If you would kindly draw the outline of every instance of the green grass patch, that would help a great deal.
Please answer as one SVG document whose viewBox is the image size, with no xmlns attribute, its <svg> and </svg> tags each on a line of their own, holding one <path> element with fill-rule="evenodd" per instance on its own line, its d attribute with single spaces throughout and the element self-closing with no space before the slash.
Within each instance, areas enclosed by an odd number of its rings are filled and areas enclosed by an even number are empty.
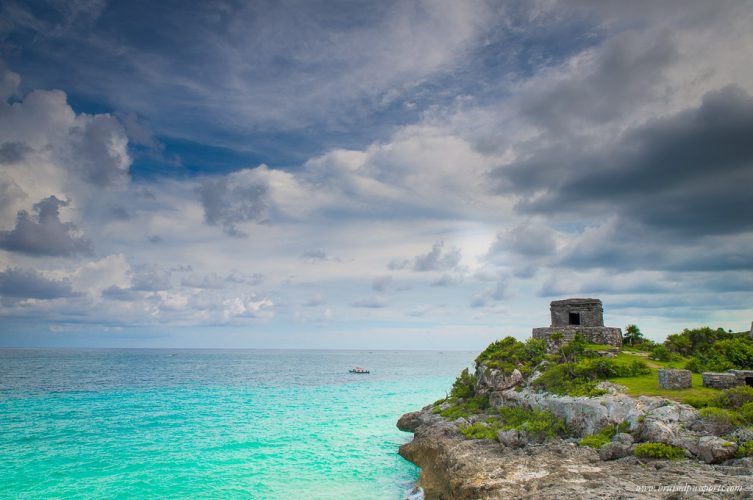
<svg viewBox="0 0 753 500">
<path fill-rule="evenodd" d="M 685 457 L 684 451 L 681 448 L 661 443 L 649 442 L 636 445 L 634 452 L 634 456 L 645 458 L 651 458 L 677 460 Z"/>
<path fill-rule="evenodd" d="M 636 397 L 643 395 L 652 396 L 657 396 L 689 404 L 698 407 L 707 406 L 708 402 L 719 396 L 721 391 L 702 386 L 702 378 L 700 374 L 692 374 L 692 387 L 685 389 L 662 389 L 658 382 L 658 368 L 680 368 L 685 360 L 667 362 L 655 360 L 646 360 L 642 357 L 630 353 L 622 352 L 612 359 L 618 364 L 628 366 L 638 360 L 643 360 L 649 368 L 649 373 L 637 376 L 623 377 L 609 377 L 610 381 L 626 387 L 626 393 L 631 396 Z"/>
<path fill-rule="evenodd" d="M 597 344 L 592 344 L 588 343 L 584 344 L 584 350 L 595 351 L 603 351 L 614 348 L 616 346 Z"/>
</svg>

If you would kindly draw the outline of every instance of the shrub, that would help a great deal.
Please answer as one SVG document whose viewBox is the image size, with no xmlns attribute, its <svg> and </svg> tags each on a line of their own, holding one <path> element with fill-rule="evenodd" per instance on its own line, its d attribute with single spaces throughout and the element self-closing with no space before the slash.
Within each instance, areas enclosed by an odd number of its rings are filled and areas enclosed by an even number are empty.
<svg viewBox="0 0 753 500">
<path fill-rule="evenodd" d="M 741 421 L 746 424 L 753 424 L 753 402 L 748 402 L 741 406 L 738 411 L 739 416 Z"/>
<path fill-rule="evenodd" d="M 680 448 L 662 443 L 650 442 L 637 444 L 634 451 L 635 456 L 646 458 L 651 458 L 677 460 L 685 457 L 684 451 Z"/>
<path fill-rule="evenodd" d="M 450 394 L 450 398 L 453 400 L 460 398 L 469 398 L 473 396 L 475 392 L 475 387 L 476 379 L 475 374 L 471 374 L 466 367 L 456 379 L 453 384 Z"/>
<path fill-rule="evenodd" d="M 732 410 L 714 407 L 707 407 L 699 410 L 699 416 L 713 426 L 715 433 L 722 434 L 730 431 L 742 423 L 742 420 L 739 414 Z"/>
<path fill-rule="evenodd" d="M 695 372 L 710 371 L 724 371 L 728 369 L 753 369 L 753 341 L 748 338 L 728 338 L 718 341 L 704 350 L 700 350 L 687 364 L 687 368 Z"/>
<path fill-rule="evenodd" d="M 568 431 L 564 421 L 549 411 L 545 410 L 532 410 L 516 407 L 504 407 L 499 410 L 502 423 L 502 429 L 507 430 L 513 429 L 520 430 L 524 430 L 528 435 L 540 440 L 567 435 Z"/>
<path fill-rule="evenodd" d="M 749 441 L 739 445 L 737 453 L 738 458 L 748 457 L 749 456 L 753 456 L 753 441 Z"/>
<path fill-rule="evenodd" d="M 727 333 L 724 329 L 720 328 L 713 330 L 707 326 L 694 329 L 684 329 L 682 333 L 669 335 L 663 344 L 669 351 L 677 353 L 683 356 L 693 356 L 706 349 L 718 341 L 736 337 L 732 334 Z"/>
<path fill-rule="evenodd" d="M 597 433 L 584 437 L 578 442 L 582 446 L 587 446 L 598 449 L 610 442 L 617 432 L 617 428 L 614 426 L 606 426 Z"/>
<path fill-rule="evenodd" d="M 682 359 L 681 356 L 668 350 L 663 344 L 658 344 L 652 347 L 649 359 L 666 362 L 674 361 L 678 361 Z"/>
<path fill-rule="evenodd" d="M 547 350 L 546 341 L 532 338 L 525 342 L 521 342 L 512 337 L 507 337 L 489 345 L 476 359 L 476 365 L 483 363 L 488 367 L 501 369 L 505 374 L 509 374 L 515 369 L 519 369 L 523 375 L 528 375 L 535 366 L 545 359 Z"/>
<path fill-rule="evenodd" d="M 481 422 L 477 422 L 469 425 L 461 426 L 459 430 L 464 437 L 472 439 L 496 439 L 499 429 L 499 425 L 497 425 Z"/>
<path fill-rule="evenodd" d="M 438 412 L 443 418 L 451 421 L 461 417 L 468 418 L 469 416 L 482 413 L 489 408 L 489 403 L 488 396 L 474 396 L 474 397 L 454 402 L 451 406 Z"/>
<path fill-rule="evenodd" d="M 598 382 L 611 377 L 628 377 L 649 374 L 650 370 L 646 363 L 638 359 L 627 365 L 623 365 L 608 358 L 585 358 L 573 363 L 563 363 L 552 366 L 533 382 L 534 387 L 556 394 L 576 396 L 597 396 L 607 392 L 596 388 Z"/>
<path fill-rule="evenodd" d="M 708 397 L 698 396 L 699 397 L 693 396 L 687 396 L 684 398 L 684 402 L 698 409 L 703 408 L 709 406 L 713 403 L 713 399 Z"/>
<path fill-rule="evenodd" d="M 753 402 L 753 387 L 747 386 L 738 386 L 736 387 L 724 390 L 713 402 L 712 406 L 723 408 L 734 409 L 739 408 L 747 403 Z"/>
</svg>

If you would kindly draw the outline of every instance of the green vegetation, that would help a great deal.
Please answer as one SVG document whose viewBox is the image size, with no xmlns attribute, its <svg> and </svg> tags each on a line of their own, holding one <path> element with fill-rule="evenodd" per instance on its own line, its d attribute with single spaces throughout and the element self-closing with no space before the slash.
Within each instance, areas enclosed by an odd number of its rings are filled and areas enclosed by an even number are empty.
<svg viewBox="0 0 753 500">
<path fill-rule="evenodd" d="M 440 410 L 440 407 L 435 407 L 433 411 L 439 414 L 444 418 L 448 420 L 455 420 L 458 418 L 467 418 L 471 416 L 484 413 L 489 407 L 489 401 L 487 396 L 474 396 L 467 399 L 461 399 L 450 402 L 450 406 L 444 410 Z"/>
<path fill-rule="evenodd" d="M 688 358 L 686 368 L 696 373 L 700 373 L 704 371 L 724 371 L 730 369 L 753 369 L 753 340 L 744 332 L 735 333 L 727 332 L 721 328 L 713 329 L 706 327 L 692 329 L 685 329 L 681 333 L 669 335 L 663 345 L 670 355 L 677 355 Z"/>
<path fill-rule="evenodd" d="M 567 428 L 563 420 L 548 411 L 531 410 L 517 407 L 503 407 L 493 416 L 489 416 L 485 422 L 476 422 L 472 424 L 461 426 L 460 431 L 463 436 L 472 439 L 496 439 L 499 430 L 512 430 L 525 431 L 527 435 L 541 441 L 557 437 L 567 436 Z"/>
<path fill-rule="evenodd" d="M 543 440 L 560 436 L 566 436 L 568 432 L 565 422 L 549 411 L 545 410 L 532 410 L 516 407 L 504 407 L 499 410 L 503 430 L 508 430 L 512 429 L 525 431 L 528 435 L 540 440 Z"/>
<path fill-rule="evenodd" d="M 618 425 L 611 425 L 603 427 L 599 432 L 584 437 L 578 442 L 582 446 L 586 446 L 598 449 L 610 442 L 618 433 L 625 433 L 629 432 L 630 424 L 626 421 L 624 421 Z"/>
<path fill-rule="evenodd" d="M 714 407 L 707 407 L 699 410 L 699 416 L 714 426 L 721 433 L 725 433 L 730 431 L 742 423 L 742 418 L 738 413 L 732 410 Z"/>
<path fill-rule="evenodd" d="M 684 451 L 680 448 L 662 443 L 649 442 L 636 445 L 633 455 L 644 458 L 651 458 L 677 460 L 685 457 Z"/>
<path fill-rule="evenodd" d="M 598 449 L 610 442 L 616 434 L 616 428 L 613 426 L 606 426 L 597 433 L 583 437 L 578 443 L 582 446 L 587 446 Z"/>
<path fill-rule="evenodd" d="M 737 457 L 740 458 L 751 456 L 753 456 L 753 441 L 748 441 L 748 442 L 741 444 L 738 449 L 737 453 Z"/>
<path fill-rule="evenodd" d="M 475 374 L 470 374 L 467 368 L 465 368 L 454 382 L 450 394 L 450 399 L 454 401 L 460 398 L 469 398 L 474 395 L 476 379 Z"/>
<path fill-rule="evenodd" d="M 477 366 L 483 362 L 487 367 L 500 369 L 506 374 L 510 374 L 513 370 L 517 369 L 525 376 L 529 375 L 533 369 L 545 358 L 547 350 L 547 346 L 545 341 L 531 338 L 525 342 L 521 342 L 512 337 L 507 337 L 489 345 L 476 359 Z"/>
<path fill-rule="evenodd" d="M 627 363 L 621 362 L 615 358 L 585 357 L 573 362 L 565 362 L 551 366 L 538 378 L 532 383 L 534 387 L 556 394 L 579 396 L 594 396 L 603 394 L 606 392 L 596 388 L 598 383 L 611 377 L 633 377 L 650 373 L 650 369 L 642 359 L 635 359 Z"/>
<path fill-rule="evenodd" d="M 693 405 L 710 424 L 727 429 L 746 424 L 753 425 L 753 388 L 743 386 L 724 391 L 703 387 L 699 369 L 753 368 L 753 342 L 743 333 L 732 333 L 705 327 L 670 335 L 662 345 L 644 338 L 636 325 L 628 325 L 626 343 L 620 353 L 613 357 L 602 357 L 597 351 L 609 350 L 611 346 L 586 343 L 584 338 L 578 334 L 570 343 L 563 343 L 561 334 L 552 334 L 551 339 L 557 347 L 553 352 L 548 352 L 545 340 L 530 339 L 524 342 L 508 337 L 490 344 L 476 359 L 476 367 L 482 364 L 488 369 L 497 369 L 508 375 L 516 369 L 528 377 L 536 370 L 541 374 L 529 384 L 533 388 L 559 395 L 582 396 L 600 396 L 608 391 L 597 388 L 600 382 L 607 380 L 625 387 L 627 394 L 634 396 L 647 395 L 664 397 Z M 466 368 L 456 379 L 448 397 L 435 403 L 434 412 L 449 420 L 493 413 L 485 422 L 477 422 L 465 426 L 460 430 L 467 438 L 492 439 L 500 430 L 519 429 L 542 439 L 568 433 L 564 423 L 549 412 L 539 412 L 517 408 L 502 408 L 499 412 L 490 408 L 488 397 L 475 394 L 476 376 Z M 657 370 L 661 368 L 682 368 L 687 365 L 695 369 L 691 388 L 670 390 L 659 388 Z M 619 430 L 610 427 L 580 440 L 583 446 L 601 447 Z M 646 453 L 651 453 L 655 447 L 648 447 Z"/>
<path fill-rule="evenodd" d="M 720 340 L 714 343 L 709 347 L 691 358 L 687 363 L 686 368 L 694 372 L 699 373 L 706 371 L 725 371 L 729 369 L 753 369 L 753 340 L 742 338 L 732 338 L 730 339 Z"/>
<path fill-rule="evenodd" d="M 623 343 L 628 345 L 633 346 L 643 343 L 643 335 L 638 326 L 634 324 L 631 324 L 626 327 L 625 332 L 623 336 Z"/>
<path fill-rule="evenodd" d="M 714 397 L 703 401 L 704 404 L 699 411 L 699 415 L 710 424 L 714 426 L 719 432 L 728 432 L 741 425 L 753 425 L 753 387 L 743 386 L 739 386 L 724 391 Z"/>
<path fill-rule="evenodd" d="M 489 423 L 477 422 L 472 424 L 461 426 L 459 430 L 464 437 L 471 439 L 496 439 L 500 427 L 494 422 Z"/>
</svg>

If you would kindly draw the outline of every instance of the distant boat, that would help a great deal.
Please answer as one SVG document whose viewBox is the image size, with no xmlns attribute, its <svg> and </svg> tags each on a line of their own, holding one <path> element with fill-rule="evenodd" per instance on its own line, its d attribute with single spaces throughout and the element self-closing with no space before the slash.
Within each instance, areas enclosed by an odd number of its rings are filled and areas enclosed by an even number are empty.
<svg viewBox="0 0 753 500">
<path fill-rule="evenodd" d="M 368 374 L 370 373 L 369 370 L 360 367 L 356 367 L 350 370 L 349 369 L 349 373 L 356 374 Z"/>
</svg>

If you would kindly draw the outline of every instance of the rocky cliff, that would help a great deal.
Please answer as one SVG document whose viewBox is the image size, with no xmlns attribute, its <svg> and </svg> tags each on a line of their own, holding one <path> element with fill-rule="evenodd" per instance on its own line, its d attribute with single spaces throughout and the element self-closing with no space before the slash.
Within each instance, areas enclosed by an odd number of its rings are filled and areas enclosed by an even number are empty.
<svg viewBox="0 0 753 500">
<path fill-rule="evenodd" d="M 598 397 L 559 396 L 534 390 L 529 384 L 537 373 L 525 377 L 517 370 L 496 370 L 480 363 L 476 371 L 472 397 L 488 400 L 488 407 L 455 419 L 450 402 L 439 403 L 405 415 L 397 423 L 401 430 L 414 433 L 414 440 L 400 447 L 400 455 L 422 468 L 419 483 L 427 499 L 544 498 L 678 498 L 687 494 L 692 498 L 753 498 L 753 466 L 750 458 L 735 458 L 739 442 L 753 441 L 753 436 L 730 437 L 729 429 L 713 429 L 692 406 L 656 397 L 634 398 L 622 393 L 619 386 L 603 382 Z M 511 428 L 498 416 L 512 407 L 549 415 L 566 425 L 567 434 L 555 438 L 535 426 Z M 668 460 L 635 457 L 636 446 L 644 442 L 668 445 L 686 459 Z M 605 429 L 614 430 L 599 449 L 581 445 L 580 439 Z M 481 430 L 479 435 L 494 438 L 470 439 L 470 429 Z M 457 398 L 452 404 L 463 406 L 463 398 Z"/>
</svg>

